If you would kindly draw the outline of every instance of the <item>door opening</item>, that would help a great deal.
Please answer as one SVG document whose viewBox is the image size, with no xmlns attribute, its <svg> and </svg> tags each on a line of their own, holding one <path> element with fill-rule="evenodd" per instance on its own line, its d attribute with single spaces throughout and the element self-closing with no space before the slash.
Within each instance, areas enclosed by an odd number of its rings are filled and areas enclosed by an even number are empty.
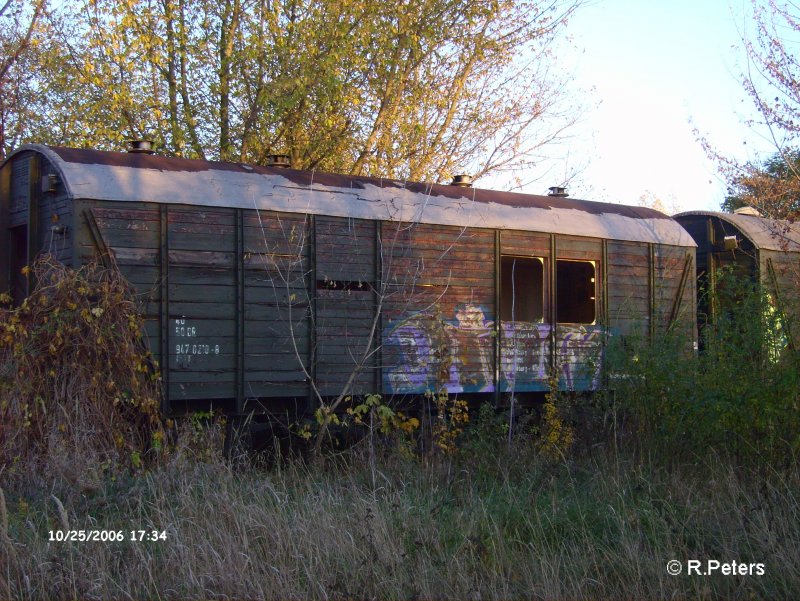
<svg viewBox="0 0 800 601">
<path fill-rule="evenodd" d="M 10 243 L 9 254 L 9 270 L 8 279 L 11 296 L 13 300 L 14 306 L 19 306 L 28 295 L 28 279 L 22 271 L 24 267 L 28 264 L 27 252 L 28 248 L 28 236 L 27 225 L 21 225 L 9 229 L 9 239 Z"/>
</svg>

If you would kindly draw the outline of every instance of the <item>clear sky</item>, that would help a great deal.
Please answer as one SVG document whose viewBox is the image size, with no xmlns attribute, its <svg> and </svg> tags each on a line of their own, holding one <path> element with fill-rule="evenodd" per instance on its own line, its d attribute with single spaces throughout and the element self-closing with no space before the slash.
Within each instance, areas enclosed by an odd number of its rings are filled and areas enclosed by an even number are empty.
<svg viewBox="0 0 800 601">
<path fill-rule="evenodd" d="M 568 27 L 571 40 L 564 43 L 559 62 L 572 76 L 572 84 L 584 101 L 585 115 L 560 153 L 568 157 L 554 173 L 563 174 L 572 168 L 580 171 L 568 186 L 572 197 L 637 205 L 643 195 L 659 197 L 670 210 L 718 209 L 726 190 L 713 161 L 707 158 L 693 130 L 698 129 L 720 152 L 741 159 L 752 159 L 770 150 L 768 142 L 748 129 L 744 122 L 756 112 L 740 84 L 740 72 L 746 60 L 741 41 L 741 31 L 753 28 L 748 0 L 594 0 L 577 11 Z M 539 194 L 555 183 L 541 181 L 525 188 L 530 192 Z"/>
</svg>

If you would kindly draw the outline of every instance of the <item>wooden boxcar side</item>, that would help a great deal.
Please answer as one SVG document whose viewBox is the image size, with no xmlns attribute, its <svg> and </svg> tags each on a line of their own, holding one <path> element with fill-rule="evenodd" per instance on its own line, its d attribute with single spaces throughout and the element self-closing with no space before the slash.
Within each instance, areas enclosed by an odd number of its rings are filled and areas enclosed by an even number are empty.
<svg viewBox="0 0 800 601">
<path fill-rule="evenodd" d="M 0 264 L 1 286 L 12 290 L 15 271 L 41 251 L 55 251 L 60 260 L 78 267 L 98 255 L 110 254 L 142 300 L 150 349 L 162 368 L 166 413 L 213 405 L 235 414 L 313 403 L 316 398 L 347 394 L 417 395 L 445 388 L 449 393 L 486 395 L 498 401 L 511 393 L 541 393 L 555 365 L 562 389 L 591 390 L 598 387 L 603 348 L 609 336 L 639 334 L 651 337 L 676 326 L 694 337 L 694 242 L 675 222 L 651 209 L 475 189 L 323 174 L 153 156 L 32 146 L 14 153 L 0 170 L 0 229 L 6 249 L 32 224 L 36 234 L 27 240 L 26 256 Z M 44 221 L 64 228 L 43 227 Z"/>
</svg>

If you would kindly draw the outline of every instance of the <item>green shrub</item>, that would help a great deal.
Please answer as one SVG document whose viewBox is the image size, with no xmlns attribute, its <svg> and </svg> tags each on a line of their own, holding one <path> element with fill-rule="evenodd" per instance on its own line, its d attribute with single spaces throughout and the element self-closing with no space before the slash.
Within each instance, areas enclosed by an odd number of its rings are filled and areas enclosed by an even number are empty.
<svg viewBox="0 0 800 601">
<path fill-rule="evenodd" d="M 796 351 L 787 347 L 782 334 L 785 327 L 764 290 L 752 282 L 736 278 L 731 271 L 723 271 L 718 276 L 715 297 L 709 297 L 709 305 L 715 307 L 715 318 L 701 329 L 701 352 L 691 353 L 691 341 L 676 333 L 668 333 L 652 341 L 642 337 L 619 338 L 610 345 L 608 356 L 609 380 L 615 392 L 617 405 L 627 417 L 639 444 L 671 453 L 705 452 L 712 448 L 728 452 L 743 459 L 787 460 L 800 449 L 800 358 Z"/>
</svg>

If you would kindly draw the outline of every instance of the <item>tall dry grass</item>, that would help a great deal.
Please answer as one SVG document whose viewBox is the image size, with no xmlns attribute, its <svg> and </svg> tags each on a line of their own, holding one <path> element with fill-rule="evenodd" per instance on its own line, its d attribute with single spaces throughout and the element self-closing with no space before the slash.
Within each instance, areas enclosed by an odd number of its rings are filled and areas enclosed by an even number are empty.
<svg viewBox="0 0 800 601">
<path fill-rule="evenodd" d="M 91 497 L 79 493 L 63 500 L 64 512 L 48 494 L 6 494 L 9 541 L 14 554 L 7 554 L 3 574 L 13 599 L 206 598 L 323 599 L 499 599 L 522 598 L 563 599 L 625 598 L 800 599 L 800 514 L 798 474 L 741 470 L 717 457 L 667 470 L 656 464 L 636 463 L 606 454 L 559 465 L 534 459 L 524 449 L 499 449 L 481 464 L 463 458 L 431 465 L 391 457 L 370 467 L 357 451 L 312 467 L 292 464 L 267 470 L 238 469 L 221 461 L 176 460 L 138 476 L 111 482 Z M 155 542 L 49 543 L 48 530 L 68 528 L 74 529 L 165 530 L 168 540 Z M 765 565 L 765 576 L 669 576 L 665 567 L 670 559 L 759 562 Z"/>
</svg>

